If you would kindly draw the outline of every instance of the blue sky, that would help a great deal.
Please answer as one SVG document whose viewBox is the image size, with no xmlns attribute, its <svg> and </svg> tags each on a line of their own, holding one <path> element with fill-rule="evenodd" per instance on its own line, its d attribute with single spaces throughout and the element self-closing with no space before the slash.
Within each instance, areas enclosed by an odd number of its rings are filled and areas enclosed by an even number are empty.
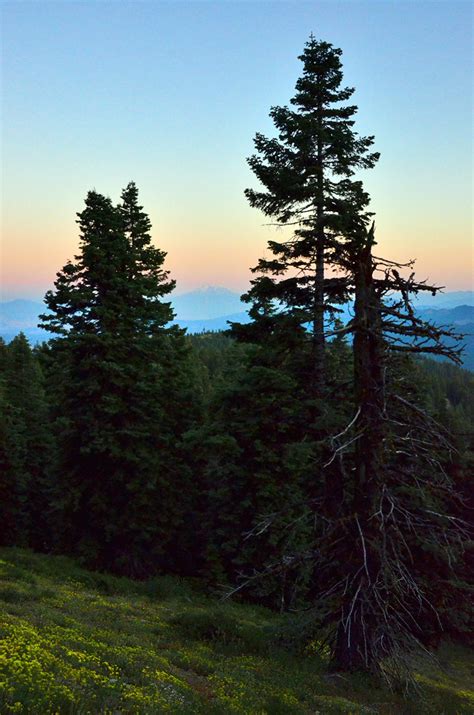
<svg viewBox="0 0 474 715">
<path fill-rule="evenodd" d="M 397 259 L 418 257 L 417 273 L 453 289 L 469 288 L 472 277 L 472 5 L 468 2 L 395 2 L 380 0 L 373 2 L 221 2 L 2 2 L 2 146 L 3 212 L 2 279 L 4 297 L 39 296 L 51 285 L 56 271 L 74 254 L 78 243 L 75 212 L 81 210 L 86 191 L 92 187 L 118 200 L 121 189 L 133 178 L 139 186 L 141 199 L 153 222 L 155 242 L 168 252 L 168 264 L 181 292 L 206 283 L 242 290 L 274 230 L 264 225 L 265 219 L 246 204 L 243 189 L 256 183 L 244 160 L 252 152 L 254 132 L 273 133 L 268 111 L 272 105 L 289 103 L 301 65 L 297 58 L 310 32 L 342 49 L 346 83 L 356 88 L 354 99 L 359 108 L 357 127 L 361 134 L 374 134 L 381 159 L 377 168 L 363 175 L 376 215 L 380 254 Z"/>
</svg>

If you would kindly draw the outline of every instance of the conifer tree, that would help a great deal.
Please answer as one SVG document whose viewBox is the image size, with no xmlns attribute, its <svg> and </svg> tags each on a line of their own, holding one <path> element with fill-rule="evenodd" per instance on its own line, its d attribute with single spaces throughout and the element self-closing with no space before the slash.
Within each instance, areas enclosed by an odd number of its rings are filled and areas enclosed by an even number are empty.
<svg viewBox="0 0 474 715">
<path fill-rule="evenodd" d="M 61 523 L 60 533 L 62 548 L 78 554 L 91 566 L 142 577 L 157 570 L 166 558 L 183 518 L 180 437 L 188 419 L 187 398 L 180 390 L 180 381 L 171 375 L 183 368 L 184 350 L 181 330 L 166 326 L 173 316 L 170 304 L 162 300 L 175 286 L 163 266 L 166 253 L 152 246 L 149 219 L 138 204 L 136 186 L 131 182 L 123 192 L 121 204 L 116 208 L 109 199 L 93 191 L 87 195 L 85 209 L 78 215 L 81 237 L 80 253 L 58 273 L 54 291 L 47 292 L 45 300 L 50 312 L 42 316 L 43 326 L 58 336 L 51 343 L 53 369 L 58 381 L 56 400 L 60 447 L 59 470 L 61 485 L 58 501 Z"/>
<path fill-rule="evenodd" d="M 302 328 L 295 324 L 290 332 L 288 325 L 275 325 L 262 341 L 257 342 L 262 326 L 261 320 L 255 331 L 256 344 L 236 345 L 240 350 L 244 347 L 243 362 L 238 373 L 230 373 L 214 396 L 207 425 L 194 436 L 195 452 L 201 455 L 203 478 L 204 491 L 208 494 L 205 523 L 207 532 L 207 573 L 219 583 L 231 582 L 237 591 L 243 583 L 245 596 L 281 609 L 294 608 L 304 596 L 311 571 L 311 561 L 308 557 L 312 547 L 313 532 L 307 520 L 297 518 L 321 490 L 320 480 L 312 478 L 319 446 L 310 427 L 313 417 L 313 401 L 308 394 L 305 366 L 312 361 L 311 347 Z M 328 376 L 330 384 L 350 380 L 350 350 L 343 337 L 328 344 Z M 338 399 L 343 395 L 334 393 L 326 411 L 326 425 L 335 429 L 351 413 L 348 400 L 342 410 Z M 267 579 L 259 578 L 262 571 L 267 572 Z M 245 329 L 245 339 L 249 339 L 250 331 Z M 346 398 L 347 384 L 341 388 Z M 272 525 L 270 529 L 265 528 L 266 521 Z"/>
<path fill-rule="evenodd" d="M 317 627 L 325 627 L 335 666 L 344 669 L 366 669 L 399 675 L 410 670 L 410 657 L 426 640 L 421 623 L 428 621 L 431 632 L 447 613 L 438 604 L 439 589 L 433 588 L 426 568 L 438 568 L 446 589 L 462 550 L 463 526 L 455 514 L 456 496 L 446 468 L 450 458 L 449 440 L 411 396 L 406 371 L 400 370 L 399 354 L 438 354 L 459 361 L 457 335 L 417 318 L 410 297 L 424 289 L 434 293 L 439 289 L 402 276 L 402 265 L 373 257 L 374 231 L 369 228 L 368 197 L 359 181 L 353 181 L 354 169 L 372 167 L 379 156 L 369 152 L 374 138 L 359 138 L 352 130 L 355 107 L 339 105 L 351 96 L 352 89 L 339 89 L 342 77 L 338 50 L 311 38 L 302 56 L 304 72 L 292 102 L 298 109 L 274 108 L 270 113 L 279 131 L 279 139 L 256 138 L 257 154 L 249 162 L 266 191 L 246 191 L 250 202 L 283 225 L 297 225 L 291 240 L 268 243 L 274 258 L 261 260 L 254 271 L 261 274 L 245 298 L 252 303 L 249 326 L 234 326 L 234 334 L 263 343 L 280 330 L 288 336 L 308 325 L 313 351 L 312 361 L 301 369 L 302 383 L 315 398 L 328 397 L 324 361 L 324 312 L 349 295 L 354 297 L 354 318 L 346 327 L 336 324 L 331 336 L 353 335 L 353 374 L 340 415 L 349 407 L 350 417 L 332 435 L 321 408 L 306 428 L 310 441 L 320 438 L 322 448 L 315 450 L 307 475 L 317 488 L 302 507 L 298 525 L 305 517 L 316 526 L 309 557 L 314 565 L 308 597 L 313 605 Z M 283 498 L 281 511 L 271 519 L 263 518 L 253 531 L 262 537 L 286 511 Z M 261 573 L 267 576 L 280 567 L 269 562 Z M 326 262 L 335 273 L 333 277 L 323 275 Z M 304 414 L 306 407 L 304 398 L 296 407 Z"/>
<path fill-rule="evenodd" d="M 298 520 L 309 518 L 315 525 L 312 553 L 313 574 L 308 594 L 314 614 L 313 629 L 326 636 L 336 668 L 344 670 L 369 670 L 395 680 L 411 678 L 413 656 L 422 654 L 444 632 L 462 632 L 465 628 L 468 592 L 463 581 L 465 566 L 463 551 L 469 527 L 460 517 L 460 503 L 450 472 L 453 451 L 448 432 L 423 409 L 423 404 L 409 375 L 413 370 L 406 356 L 424 354 L 442 355 L 460 364 L 459 337 L 453 330 L 422 321 L 413 310 L 411 296 L 421 291 L 437 292 L 438 288 L 415 280 L 413 273 L 404 278 L 401 271 L 412 266 L 373 257 L 374 234 L 373 227 L 341 253 L 340 266 L 347 289 L 355 295 L 354 318 L 339 334 L 353 333 L 353 388 L 348 396 L 353 411 L 345 427 L 329 438 L 332 454 L 328 460 L 317 465 L 322 474 L 338 477 L 332 483 L 337 486 L 337 510 L 323 495 L 307 501 Z M 261 521 L 260 534 L 273 527 L 271 520 Z M 273 573 L 272 564 L 261 572 L 266 575 Z"/>
<path fill-rule="evenodd" d="M 11 544 L 28 545 L 41 550 L 49 546 L 49 517 L 52 461 L 53 457 L 53 436 L 49 427 L 48 411 L 42 373 L 37 359 L 32 351 L 24 334 L 20 333 L 7 347 L 3 346 L 2 369 L 0 376 L 0 386 L 2 405 L 2 420 L 0 430 L 2 470 L 2 526 L 4 533 L 3 541 Z"/>
<path fill-rule="evenodd" d="M 342 87 L 341 51 L 326 42 L 318 42 L 311 36 L 300 58 L 303 63 L 303 73 L 296 85 L 296 93 L 291 101 L 292 107 L 273 107 L 270 113 L 279 136 L 271 139 L 257 133 L 255 140 L 256 154 L 249 159 L 249 165 L 262 185 L 261 190 L 247 189 L 246 195 L 251 205 L 259 209 L 279 225 L 294 230 L 290 239 L 269 241 L 270 258 L 261 259 L 253 270 L 257 276 L 244 299 L 251 304 L 249 312 L 252 322 L 247 325 L 232 324 L 232 332 L 238 339 L 258 343 L 264 353 L 273 342 L 279 343 L 279 352 L 287 355 L 282 364 L 293 364 L 294 423 L 299 425 L 300 433 L 291 437 L 292 442 L 304 445 L 305 459 L 300 465 L 299 485 L 307 502 L 325 494 L 326 508 L 332 512 L 337 511 L 342 491 L 340 475 L 334 468 L 323 473 L 318 467 L 327 451 L 326 438 L 343 427 L 349 402 L 336 399 L 342 389 L 335 365 L 326 365 L 325 313 L 333 321 L 337 321 L 337 305 L 348 295 L 343 277 L 325 277 L 325 268 L 328 264 L 333 268 L 338 256 L 369 221 L 368 196 L 354 174 L 356 170 L 374 167 L 379 155 L 371 151 L 374 137 L 359 137 L 353 128 L 356 107 L 347 103 L 355 90 Z M 279 444 L 281 454 L 292 448 L 285 441 L 289 434 L 282 431 Z M 282 459 L 280 468 L 291 482 L 287 464 Z M 331 351 L 336 358 L 340 346 L 337 340 Z M 289 358 L 298 344 L 299 359 Z M 247 469 L 249 486 L 254 470 Z M 282 420 L 275 409 L 274 423 Z M 289 375 L 281 374 L 282 385 Z M 256 511 L 253 520 L 258 521 L 259 515 Z M 242 494 L 246 494 L 244 478 Z"/>
<path fill-rule="evenodd" d="M 0 338 L 0 469 L 0 545 L 14 545 L 18 538 L 18 515 L 21 510 L 17 484 L 14 471 L 12 457 L 13 446 L 10 425 L 10 407 L 7 401 L 6 392 L 6 376 L 5 372 L 6 356 L 6 345 Z"/>
<path fill-rule="evenodd" d="M 356 106 L 347 104 L 355 89 L 342 86 L 341 50 L 334 48 L 330 43 L 318 41 L 311 35 L 300 58 L 303 63 L 303 73 L 296 83 L 296 94 L 291 100 L 292 107 L 272 107 L 270 115 L 278 132 L 278 138 L 269 138 L 257 133 L 255 140 L 256 153 L 248 161 L 252 170 L 263 186 L 263 190 L 247 189 L 246 194 L 251 205 L 261 210 L 280 225 L 295 227 L 293 235 L 285 241 L 270 240 L 268 245 L 273 258 L 261 259 L 254 270 L 258 275 L 245 299 L 254 304 L 254 320 L 265 316 L 265 307 L 270 303 L 279 307 L 272 320 L 280 320 L 283 314 L 289 314 L 301 324 L 310 324 L 313 352 L 310 379 L 318 395 L 324 388 L 325 312 L 332 318 L 335 304 L 344 297 L 343 287 L 337 279 L 324 281 L 326 260 L 333 262 L 349 232 L 367 224 L 369 197 L 354 174 L 357 170 L 374 167 L 379 155 L 370 151 L 374 137 L 360 137 L 353 129 Z"/>
<path fill-rule="evenodd" d="M 213 578 L 221 584 L 225 581 L 236 585 L 253 573 L 258 573 L 270 563 L 278 568 L 270 579 L 258 580 L 245 592 L 247 596 L 278 608 L 287 608 L 292 605 L 303 581 L 301 572 L 294 570 L 292 556 L 306 547 L 309 530 L 306 524 L 301 532 L 289 533 L 285 528 L 297 515 L 305 498 L 305 478 L 312 445 L 303 441 L 304 424 L 308 417 L 304 409 L 302 389 L 295 366 L 306 344 L 295 339 L 292 353 L 275 341 L 263 346 L 250 346 L 240 372 L 215 395 L 207 432 L 200 436 L 200 442 L 208 452 L 204 482 L 208 498 L 207 514 L 209 538 L 207 553 L 209 569 Z M 285 515 L 274 529 L 263 538 L 255 539 L 251 536 L 265 515 L 269 516 L 280 510 L 282 499 L 286 505 Z"/>
<path fill-rule="evenodd" d="M 441 606 L 440 591 L 452 595 L 457 570 L 462 566 L 462 552 L 467 533 L 465 524 L 457 517 L 458 499 L 448 468 L 453 450 L 448 433 L 426 412 L 409 377 L 410 366 L 400 365 L 400 356 L 419 354 L 443 355 L 460 364 L 459 336 L 450 328 L 441 328 L 417 318 L 412 305 L 412 296 L 422 291 L 437 292 L 438 288 L 415 280 L 414 273 L 405 278 L 400 271 L 412 267 L 412 262 L 405 265 L 373 257 L 374 233 L 373 226 L 356 249 L 346 252 L 347 279 L 355 294 L 354 319 L 347 329 L 353 332 L 354 382 L 354 413 L 347 427 L 333 441 L 333 459 L 338 458 L 342 473 L 343 501 L 339 517 L 326 522 L 329 526 L 323 538 L 329 545 L 321 549 L 320 571 L 325 573 L 324 584 L 320 578 L 318 599 L 329 623 L 337 623 L 332 643 L 334 663 L 338 668 L 375 670 L 389 677 L 410 676 L 411 655 L 421 652 L 433 631 L 439 634 L 452 617 Z M 459 607 L 466 594 L 458 587 L 457 592 Z M 339 538 L 336 546 L 331 546 L 337 533 Z M 438 574 L 438 582 L 433 582 L 433 571 Z"/>
</svg>

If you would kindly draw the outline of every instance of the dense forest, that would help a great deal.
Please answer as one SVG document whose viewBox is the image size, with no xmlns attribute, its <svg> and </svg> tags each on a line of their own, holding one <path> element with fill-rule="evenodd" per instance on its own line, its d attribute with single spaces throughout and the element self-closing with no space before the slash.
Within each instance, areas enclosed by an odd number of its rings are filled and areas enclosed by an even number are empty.
<svg viewBox="0 0 474 715">
<path fill-rule="evenodd" d="M 249 203 L 287 231 L 279 233 L 255 268 L 247 300 L 251 323 L 231 325 L 228 332 L 189 336 L 175 325 L 168 297 L 175 286 L 165 267 L 165 253 L 152 245 L 150 219 L 139 204 L 136 184 L 126 186 L 118 204 L 93 190 L 79 215 L 79 253 L 58 272 L 54 288 L 46 294 L 42 326 L 51 333 L 50 341 L 32 348 L 22 334 L 0 348 L 0 544 L 74 556 L 86 568 L 143 580 L 160 573 L 200 577 L 212 591 L 293 614 L 294 637 L 306 642 L 316 639 L 329 648 L 334 669 L 373 671 L 391 680 L 409 675 L 412 655 L 436 646 L 444 633 L 467 642 L 471 631 L 468 576 L 472 565 L 469 536 L 473 505 L 469 482 L 474 460 L 474 376 L 458 366 L 463 336 L 420 319 L 412 310 L 412 296 L 439 289 L 415 278 L 411 262 L 404 265 L 374 255 L 375 227 L 359 172 L 375 166 L 374 137 L 361 137 L 354 131 L 355 106 L 347 103 L 355 90 L 342 86 L 341 51 L 311 37 L 302 54 L 303 71 L 290 106 L 271 108 L 277 139 L 257 134 L 249 164 L 261 187 L 246 192 Z M 346 325 L 338 319 L 341 304 L 354 299 L 354 318 Z M 430 356 L 450 358 L 451 363 L 431 361 Z"/>
</svg>

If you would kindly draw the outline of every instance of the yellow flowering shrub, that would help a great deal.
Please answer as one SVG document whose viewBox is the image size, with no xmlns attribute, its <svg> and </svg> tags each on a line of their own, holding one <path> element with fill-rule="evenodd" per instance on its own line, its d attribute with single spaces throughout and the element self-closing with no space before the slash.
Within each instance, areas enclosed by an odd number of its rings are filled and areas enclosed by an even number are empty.
<svg viewBox="0 0 474 715">
<path fill-rule="evenodd" d="M 404 700 L 355 675 L 339 681 L 325 677 L 326 656 L 317 651 L 299 657 L 276 647 L 267 647 L 264 625 L 280 618 L 260 608 L 229 603 L 219 606 L 181 581 L 154 579 L 151 584 L 140 584 L 106 575 L 85 572 L 67 558 L 35 555 L 20 549 L 0 549 L 0 713 L 26 715 L 146 715 L 169 713 L 180 715 L 292 715 L 342 713 L 395 713 L 408 711 Z M 420 674 L 422 693 L 412 710 L 418 713 L 473 713 L 474 703 L 470 682 L 473 660 L 470 652 L 462 648 L 457 655 L 451 646 L 450 656 L 455 664 L 449 677 L 437 670 Z"/>
</svg>

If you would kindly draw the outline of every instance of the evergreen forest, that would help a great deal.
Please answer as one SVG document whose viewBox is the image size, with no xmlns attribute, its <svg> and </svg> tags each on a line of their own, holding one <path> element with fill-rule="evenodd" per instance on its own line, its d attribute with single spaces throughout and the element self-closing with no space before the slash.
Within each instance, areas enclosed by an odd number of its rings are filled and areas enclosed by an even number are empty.
<svg viewBox="0 0 474 715">
<path fill-rule="evenodd" d="M 250 205 L 277 228 L 264 256 L 252 269 L 252 281 L 245 297 L 251 322 L 230 324 L 228 331 L 190 335 L 172 322 L 171 294 L 176 284 L 166 268 L 166 254 L 152 242 L 152 226 L 133 182 L 125 187 L 118 203 L 94 190 L 89 192 L 77 219 L 80 241 L 77 254 L 58 271 L 54 286 L 46 294 L 41 326 L 50 333 L 50 341 L 32 346 L 22 333 L 0 348 L 0 538 L 1 554 L 18 554 L 18 561 L 36 558 L 44 578 L 47 558 L 60 558 L 79 582 L 88 571 L 107 593 L 123 593 L 125 578 L 134 583 L 132 601 L 169 596 L 147 590 L 147 584 L 192 584 L 182 599 L 214 599 L 212 615 L 177 619 L 175 628 L 197 628 L 231 645 L 238 629 L 234 609 L 245 603 L 254 621 L 274 618 L 269 642 L 309 664 L 316 650 L 324 655 L 328 677 L 359 676 L 406 695 L 415 687 L 417 662 L 432 659 L 448 640 L 459 648 L 472 646 L 472 471 L 474 463 L 474 374 L 461 368 L 463 336 L 417 317 L 412 304 L 416 296 L 441 290 L 416 276 L 413 262 L 400 263 L 383 256 L 363 177 L 379 160 L 375 137 L 357 134 L 352 89 L 344 85 L 340 50 L 311 36 L 300 57 L 302 70 L 289 105 L 271 107 L 274 136 L 255 135 L 255 152 L 248 160 L 256 185 L 245 192 Z M 36 705 L 36 712 L 314 712 L 282 699 L 238 710 L 229 700 L 203 709 L 151 702 L 73 707 L 65 699 Z M 1 712 L 35 712 L 24 693 L 11 698 L 0 684 Z M 353 301 L 352 319 L 344 324 L 338 317 L 347 301 Z M 318 712 L 359 712 L 326 702 Z"/>
</svg>

